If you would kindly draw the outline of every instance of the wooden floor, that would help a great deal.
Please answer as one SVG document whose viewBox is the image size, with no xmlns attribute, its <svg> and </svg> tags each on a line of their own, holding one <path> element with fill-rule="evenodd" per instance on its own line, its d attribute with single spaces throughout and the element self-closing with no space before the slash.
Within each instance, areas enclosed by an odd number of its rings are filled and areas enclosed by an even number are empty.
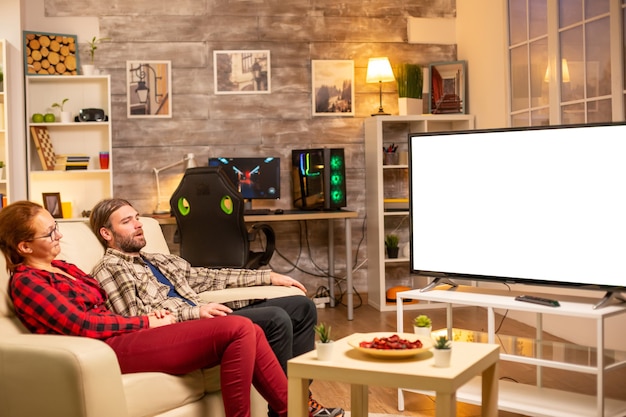
<svg viewBox="0 0 626 417">
<path fill-rule="evenodd" d="M 332 327 L 332 339 L 338 339 L 357 332 L 396 331 L 396 312 L 380 312 L 367 305 L 363 305 L 354 311 L 354 320 L 348 321 L 346 317 L 346 309 L 343 305 L 332 308 L 318 309 L 318 322 L 324 322 Z M 399 412 L 397 408 L 397 389 L 369 387 L 369 413 L 376 413 L 426 417 L 435 416 L 435 398 L 413 393 L 405 393 L 405 411 Z M 544 368 L 543 373 L 544 386 L 592 395 L 596 392 L 596 380 L 594 375 L 584 374 Z M 332 407 L 341 407 L 350 410 L 349 384 L 325 381 L 313 381 L 311 388 L 315 398 L 322 404 Z M 477 307 L 455 308 L 454 319 L 454 327 L 477 331 L 486 331 L 487 316 L 485 310 Z M 535 366 L 500 361 L 500 379 L 531 384 L 536 381 Z M 626 399 L 626 390 L 624 386 L 626 379 L 626 369 L 608 372 L 605 387 L 607 396 L 613 398 Z M 524 336 L 533 338 L 535 329 L 513 319 L 497 316 L 496 323 L 501 324 L 498 334 Z M 426 313 L 433 319 L 433 329 L 446 328 L 445 309 L 429 309 Z M 480 407 L 459 402 L 457 409 L 457 417 L 469 417 L 480 416 Z M 412 332 L 411 319 L 417 315 L 417 311 L 407 311 L 404 318 L 405 332 Z M 500 411 L 499 417 L 518 417 L 524 415 Z"/>
</svg>

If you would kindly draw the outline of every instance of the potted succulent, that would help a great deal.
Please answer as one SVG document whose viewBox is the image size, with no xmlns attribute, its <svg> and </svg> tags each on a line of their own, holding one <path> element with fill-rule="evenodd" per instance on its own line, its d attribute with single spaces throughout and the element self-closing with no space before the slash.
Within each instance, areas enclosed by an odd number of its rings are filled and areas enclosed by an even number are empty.
<svg viewBox="0 0 626 417">
<path fill-rule="evenodd" d="M 318 336 L 320 340 L 316 342 L 316 347 L 318 359 L 323 361 L 327 361 L 332 359 L 333 342 L 330 337 L 331 331 L 331 326 L 328 326 L 324 323 L 320 323 L 314 327 L 315 332 Z"/>
<path fill-rule="evenodd" d="M 3 70 L 1 65 L 0 68 L 0 92 L 2 92 L 4 91 L 3 86 Z"/>
<path fill-rule="evenodd" d="M 414 333 L 421 336 L 420 341 L 422 337 L 423 338 L 430 338 L 432 330 L 432 320 L 426 315 L 421 314 L 414 318 L 413 323 L 414 329 Z"/>
<path fill-rule="evenodd" d="M 434 363 L 435 367 L 450 367 L 451 353 L 452 353 L 451 344 L 447 336 L 443 335 L 436 338 L 435 340 L 433 353 L 434 357 Z"/>
<path fill-rule="evenodd" d="M 399 100 L 398 102 L 400 115 L 423 114 L 423 103 L 422 99 L 423 87 L 423 72 L 421 66 L 416 64 L 405 63 L 395 66 L 394 73 L 397 83 Z"/>
<path fill-rule="evenodd" d="M 56 102 L 52 104 L 51 108 L 59 108 L 61 113 L 61 122 L 64 123 L 69 123 L 72 121 L 71 118 L 71 112 L 67 111 L 64 111 L 64 107 L 65 103 L 69 100 L 68 98 L 64 98 L 60 103 Z"/>
<path fill-rule="evenodd" d="M 397 235 L 393 234 L 388 234 L 385 238 L 385 246 L 387 251 L 388 257 L 389 258 L 398 258 L 399 248 L 399 239 Z"/>
<path fill-rule="evenodd" d="M 95 35 L 88 43 L 88 50 L 90 57 L 90 63 L 82 65 L 83 75 L 94 75 L 95 71 L 95 53 L 98 48 L 98 44 L 102 41 L 106 40 L 110 40 L 110 38 L 97 38 Z"/>
</svg>

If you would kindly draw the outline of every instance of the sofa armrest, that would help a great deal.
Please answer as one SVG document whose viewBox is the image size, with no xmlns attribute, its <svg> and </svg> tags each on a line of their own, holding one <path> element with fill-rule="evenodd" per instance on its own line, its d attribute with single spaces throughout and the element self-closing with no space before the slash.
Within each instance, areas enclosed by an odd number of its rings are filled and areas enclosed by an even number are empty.
<svg viewBox="0 0 626 417">
<path fill-rule="evenodd" d="M 268 286 L 259 286 L 243 287 L 229 288 L 221 290 L 203 292 L 199 294 L 200 298 L 206 302 L 226 303 L 227 302 L 239 300 L 258 299 L 267 299 L 297 295 L 306 296 L 301 290 L 296 287 L 276 286 L 266 285 Z"/>
<path fill-rule="evenodd" d="M 58 335 L 43 335 L 26 334 L 0 338 L 0 416 L 21 417 L 43 416 L 52 417 L 124 417 L 128 415 L 120 370 L 116 356 L 112 349 L 102 341 L 87 338 Z"/>
</svg>

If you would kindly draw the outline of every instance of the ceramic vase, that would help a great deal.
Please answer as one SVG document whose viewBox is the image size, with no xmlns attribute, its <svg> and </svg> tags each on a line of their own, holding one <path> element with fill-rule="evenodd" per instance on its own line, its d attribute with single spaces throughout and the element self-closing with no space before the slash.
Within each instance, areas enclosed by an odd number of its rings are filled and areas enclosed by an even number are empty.
<svg viewBox="0 0 626 417">
<path fill-rule="evenodd" d="M 89 64 L 86 64 L 82 65 L 82 71 L 83 75 L 89 76 L 95 74 L 95 65 Z"/>
<path fill-rule="evenodd" d="M 419 115 L 423 114 L 423 101 L 424 100 L 420 99 L 402 97 L 398 98 L 398 103 L 399 115 Z"/>
<path fill-rule="evenodd" d="M 332 360 L 333 354 L 334 343 L 332 341 L 327 343 L 323 343 L 319 341 L 316 342 L 316 347 L 318 360 L 323 361 L 328 361 Z"/>
<path fill-rule="evenodd" d="M 425 340 L 429 340 L 433 337 L 431 336 L 432 330 L 432 326 L 426 327 L 419 327 L 414 325 L 414 332 L 418 337 L 418 339 L 422 341 Z"/>
<path fill-rule="evenodd" d="M 64 123 L 71 123 L 72 121 L 72 113 L 68 111 L 65 111 L 61 112 L 61 122 Z"/>
<path fill-rule="evenodd" d="M 441 368 L 449 367 L 451 359 L 452 349 L 433 349 L 434 362 L 434 366 Z"/>
</svg>

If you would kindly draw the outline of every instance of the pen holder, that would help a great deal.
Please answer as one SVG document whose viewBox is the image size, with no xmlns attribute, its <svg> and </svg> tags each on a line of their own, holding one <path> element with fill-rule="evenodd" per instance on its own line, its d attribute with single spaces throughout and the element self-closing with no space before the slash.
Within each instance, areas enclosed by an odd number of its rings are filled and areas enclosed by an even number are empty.
<svg viewBox="0 0 626 417">
<path fill-rule="evenodd" d="M 385 152 L 384 155 L 383 164 L 386 165 L 398 165 L 399 161 L 399 157 L 398 153 L 394 152 Z"/>
</svg>

